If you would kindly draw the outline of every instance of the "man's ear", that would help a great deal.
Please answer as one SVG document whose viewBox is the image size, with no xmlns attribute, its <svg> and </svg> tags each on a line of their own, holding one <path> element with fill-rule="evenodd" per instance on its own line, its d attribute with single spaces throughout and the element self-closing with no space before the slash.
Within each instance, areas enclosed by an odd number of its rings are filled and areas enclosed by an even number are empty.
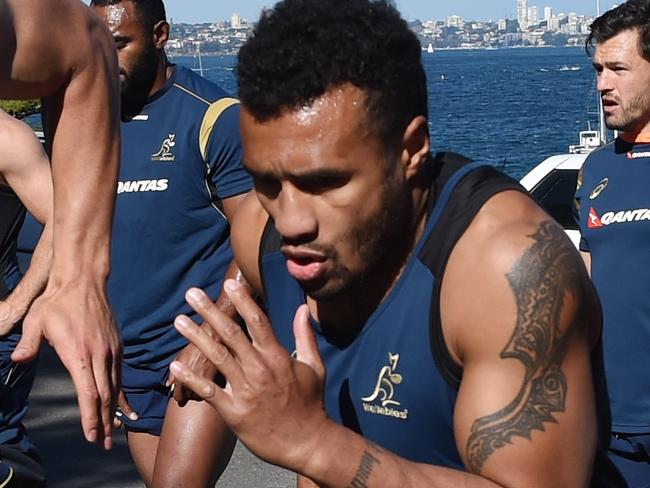
<svg viewBox="0 0 650 488">
<path fill-rule="evenodd" d="M 410 179 L 420 174 L 423 166 L 429 160 L 430 146 L 430 139 L 427 119 L 423 116 L 416 116 L 409 124 L 405 130 L 402 140 L 402 146 L 401 161 L 404 168 L 406 179 Z"/>
<path fill-rule="evenodd" d="M 153 32 L 153 39 L 154 45 L 156 49 L 163 49 L 165 46 L 169 38 L 170 26 L 164 19 L 154 25 Z"/>
</svg>

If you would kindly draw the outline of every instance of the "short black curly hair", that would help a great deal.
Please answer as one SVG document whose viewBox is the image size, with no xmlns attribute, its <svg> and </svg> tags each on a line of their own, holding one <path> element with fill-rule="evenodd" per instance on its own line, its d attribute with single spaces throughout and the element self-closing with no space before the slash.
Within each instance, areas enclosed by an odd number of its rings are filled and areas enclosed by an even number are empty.
<svg viewBox="0 0 650 488">
<path fill-rule="evenodd" d="M 240 50 L 236 70 L 242 106 L 259 121 L 263 122 L 310 104 L 329 90 L 349 83 L 363 90 L 367 96 L 368 121 L 389 148 L 400 140 L 406 127 L 413 118 L 420 115 L 426 117 L 428 109 L 426 79 L 421 60 L 421 44 L 390 2 L 382 0 L 283 0 L 272 9 L 264 12 L 252 35 Z"/>
<path fill-rule="evenodd" d="M 639 33 L 639 51 L 646 60 L 650 62 L 650 0 L 629 0 L 614 9 L 608 11 L 593 22 L 590 27 L 590 33 L 586 42 L 586 47 L 589 54 L 591 54 L 594 44 L 605 42 L 626 30 L 637 29 Z"/>
</svg>

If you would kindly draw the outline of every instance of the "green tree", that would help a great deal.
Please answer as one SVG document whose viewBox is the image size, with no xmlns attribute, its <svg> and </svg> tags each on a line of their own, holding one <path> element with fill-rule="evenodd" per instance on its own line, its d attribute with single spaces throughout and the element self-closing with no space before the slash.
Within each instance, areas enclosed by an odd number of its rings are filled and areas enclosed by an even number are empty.
<svg viewBox="0 0 650 488">
<path fill-rule="evenodd" d="M 0 100 L 0 108 L 11 115 L 18 118 L 26 116 L 36 112 L 40 109 L 40 101 L 36 100 L 22 100 L 18 101 L 14 100 Z"/>
</svg>

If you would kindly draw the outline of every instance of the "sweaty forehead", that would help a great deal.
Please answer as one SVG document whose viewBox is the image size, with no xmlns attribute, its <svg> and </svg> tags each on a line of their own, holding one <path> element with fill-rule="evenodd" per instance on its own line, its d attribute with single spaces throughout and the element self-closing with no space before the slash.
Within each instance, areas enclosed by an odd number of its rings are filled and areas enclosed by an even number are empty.
<svg viewBox="0 0 650 488">
<path fill-rule="evenodd" d="M 126 10 L 123 4 L 117 4 L 115 5 L 109 5 L 106 9 L 106 22 L 109 28 L 114 29 L 118 27 L 121 23 L 125 14 Z"/>
<path fill-rule="evenodd" d="M 123 29 L 129 25 L 131 20 L 136 20 L 134 10 L 135 6 L 130 1 L 126 0 L 116 4 L 103 6 L 95 6 L 94 8 L 105 23 L 111 33 L 115 34 L 118 31 Z"/>
<path fill-rule="evenodd" d="M 379 156 L 374 153 L 382 151 L 377 137 L 369 128 L 367 121 L 367 112 L 364 93 L 356 87 L 348 86 L 330 90 L 310 104 L 284 113 L 277 117 L 263 122 L 258 120 L 243 106 L 241 113 L 241 130 L 247 168 L 258 173 L 269 171 L 285 173 L 303 172 L 326 166 L 330 168 L 348 165 L 350 158 L 360 160 L 372 154 L 373 160 Z"/>
</svg>

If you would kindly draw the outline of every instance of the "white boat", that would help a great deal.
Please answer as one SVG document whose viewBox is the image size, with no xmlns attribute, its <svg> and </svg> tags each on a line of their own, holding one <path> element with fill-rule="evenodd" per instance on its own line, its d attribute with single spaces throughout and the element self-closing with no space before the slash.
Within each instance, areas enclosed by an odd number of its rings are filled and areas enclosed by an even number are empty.
<svg viewBox="0 0 650 488">
<path fill-rule="evenodd" d="M 552 156 L 544 160 L 523 177 L 520 182 L 531 194 L 535 199 L 557 222 L 561 224 L 572 241 L 577 247 L 580 239 L 579 228 L 573 216 L 573 202 L 577 185 L 578 173 L 589 152 L 582 153 L 569 153 Z"/>
<path fill-rule="evenodd" d="M 574 244 L 578 246 L 580 238 L 579 228 L 573 216 L 573 206 L 579 171 L 590 153 L 606 144 L 607 134 L 603 122 L 599 131 L 589 130 L 579 132 L 579 144 L 569 146 L 569 153 L 555 155 L 545 159 L 525 175 L 520 181 L 523 187 L 527 189 L 536 200 L 555 220 L 561 224 Z M 601 106 L 599 112 L 600 121 L 604 120 Z"/>
<path fill-rule="evenodd" d="M 432 54 L 430 53 L 434 53 L 434 51 L 435 51 L 433 46 L 432 43 L 429 43 L 427 49 L 427 53 Z"/>
</svg>

